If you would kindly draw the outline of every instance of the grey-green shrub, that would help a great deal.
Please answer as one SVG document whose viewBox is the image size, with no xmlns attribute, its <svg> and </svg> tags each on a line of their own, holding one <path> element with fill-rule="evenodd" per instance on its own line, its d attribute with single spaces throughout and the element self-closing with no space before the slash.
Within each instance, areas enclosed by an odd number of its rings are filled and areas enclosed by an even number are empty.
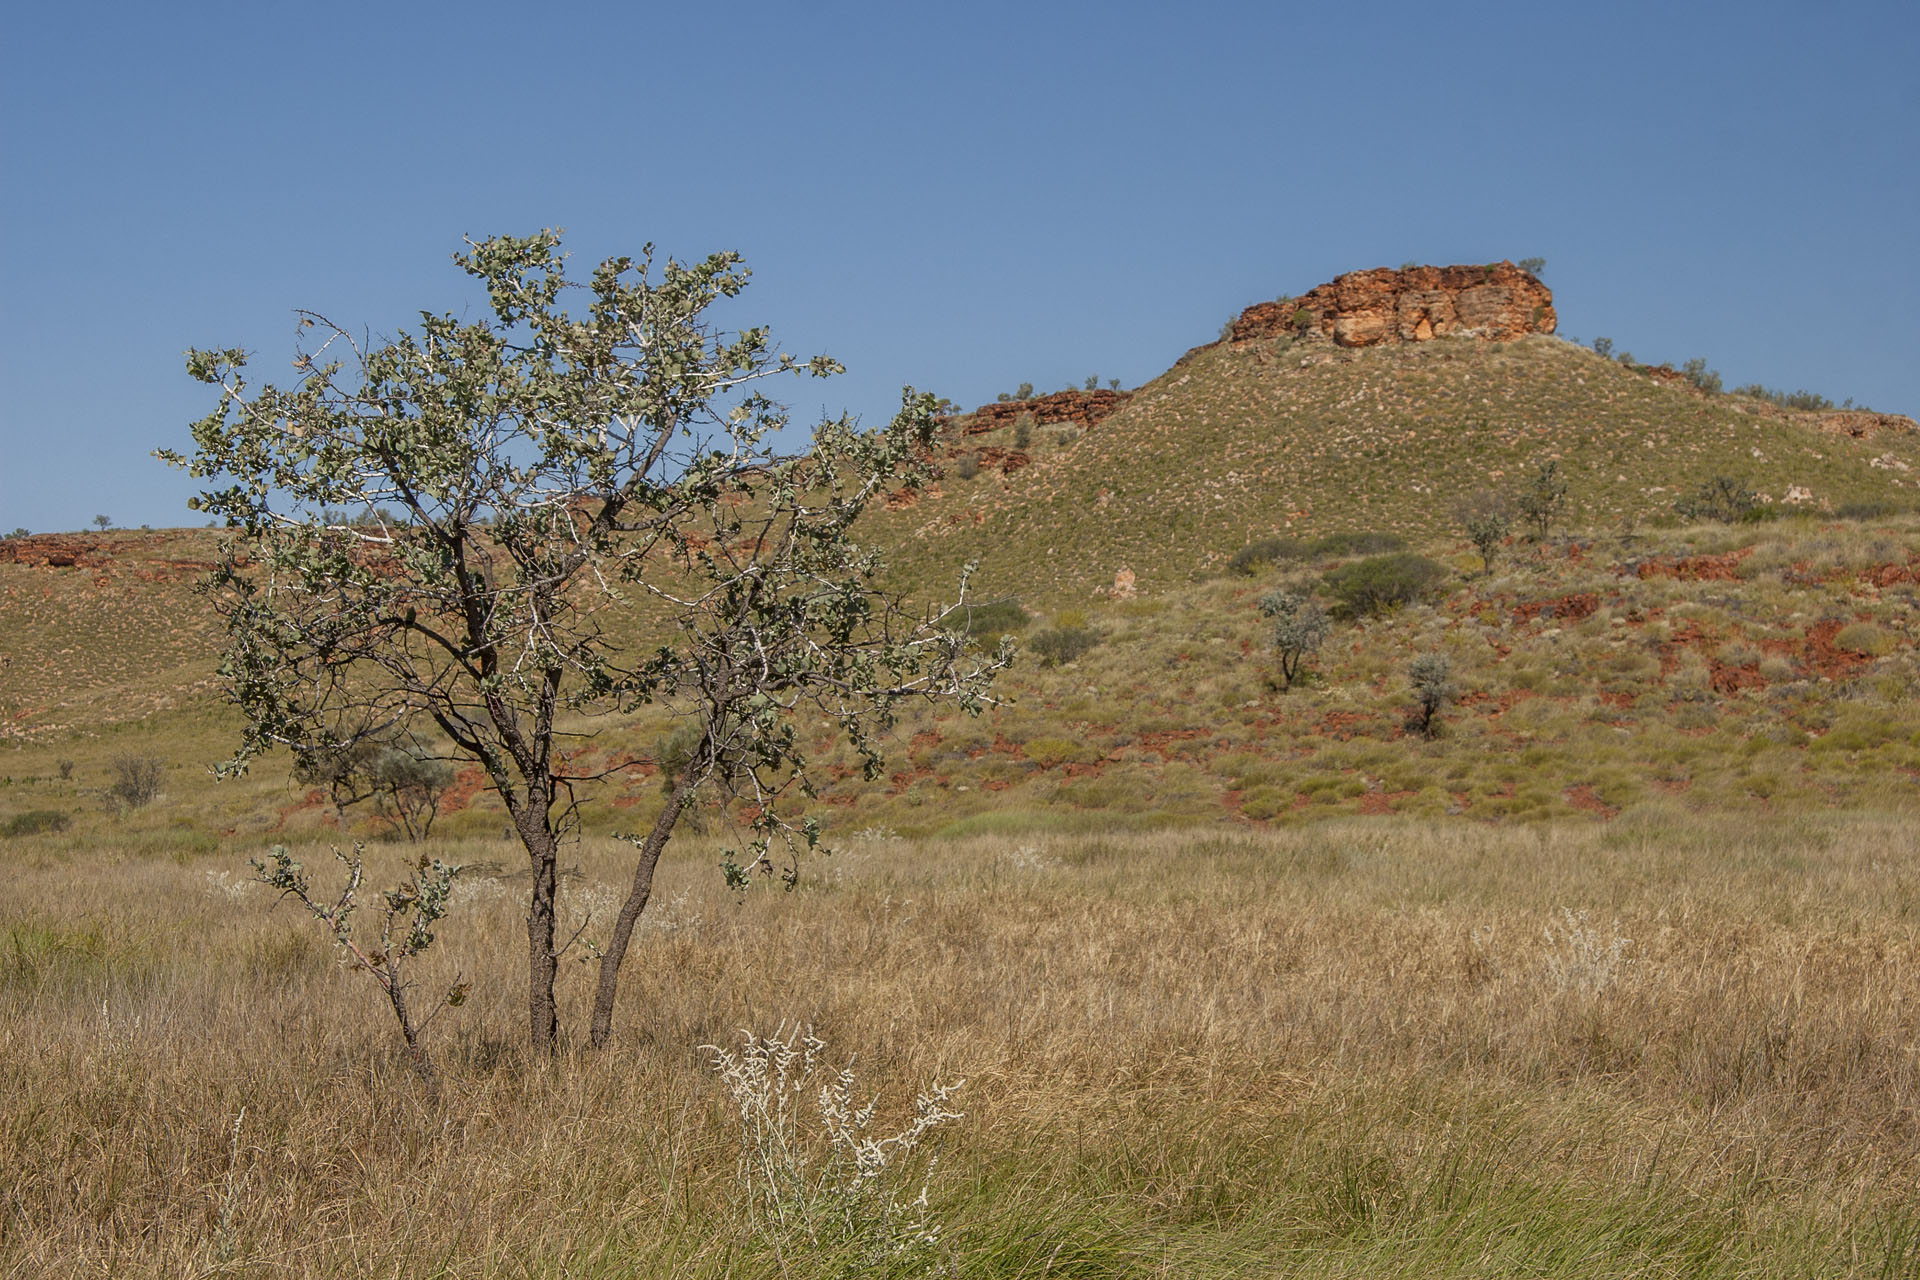
<svg viewBox="0 0 1920 1280">
<path fill-rule="evenodd" d="M 1403 553 L 1369 557 L 1331 569 L 1322 579 L 1323 586 L 1338 603 L 1340 611 L 1351 617 L 1366 617 L 1382 613 L 1429 596 L 1447 580 L 1450 571 L 1436 561 L 1417 554 Z"/>
</svg>

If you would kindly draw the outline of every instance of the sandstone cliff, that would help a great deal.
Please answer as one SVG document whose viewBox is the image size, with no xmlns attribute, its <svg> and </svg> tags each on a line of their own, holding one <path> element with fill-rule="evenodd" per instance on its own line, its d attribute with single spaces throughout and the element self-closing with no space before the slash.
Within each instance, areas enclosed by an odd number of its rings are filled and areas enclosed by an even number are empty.
<svg viewBox="0 0 1920 1280">
<path fill-rule="evenodd" d="M 1499 341 L 1554 331 L 1557 324 L 1550 291 L 1536 278 L 1508 261 L 1484 266 L 1412 267 L 1399 270 L 1383 268 L 1346 273 L 1300 297 L 1259 304 L 1247 309 L 1231 326 L 1226 340 L 1237 342 L 1284 336 L 1331 342 L 1342 347 L 1360 347 L 1399 342 L 1417 342 L 1445 336 L 1469 336 Z"/>
</svg>

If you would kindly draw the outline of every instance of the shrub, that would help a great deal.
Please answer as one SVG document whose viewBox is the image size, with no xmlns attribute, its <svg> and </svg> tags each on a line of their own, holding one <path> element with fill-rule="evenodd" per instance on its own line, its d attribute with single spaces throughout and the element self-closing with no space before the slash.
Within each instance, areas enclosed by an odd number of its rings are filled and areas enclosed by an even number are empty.
<svg viewBox="0 0 1920 1280">
<path fill-rule="evenodd" d="M 1515 507 L 1521 519 L 1533 527 L 1535 537 L 1545 539 L 1554 523 L 1562 517 L 1567 505 L 1568 486 L 1556 460 L 1548 459 L 1538 465 L 1515 499 Z"/>
<path fill-rule="evenodd" d="M 1832 642 L 1835 648 L 1846 652 L 1869 657 L 1879 657 L 1891 652 L 1895 645 L 1894 635 L 1870 622 L 1857 622 L 1844 627 L 1834 635 Z"/>
<path fill-rule="evenodd" d="M 1330 631 L 1330 625 L 1324 610 L 1310 598 L 1293 592 L 1275 591 L 1259 600 L 1259 609 L 1273 624 L 1272 638 L 1279 664 L 1283 688 L 1289 688 L 1301 674 L 1306 660 L 1320 648 Z"/>
<path fill-rule="evenodd" d="M 1050 768 L 1069 763 L 1082 764 L 1091 763 L 1100 758 L 1099 751 L 1081 740 L 1058 737 L 1039 737 L 1030 740 L 1023 745 L 1022 754 L 1043 768 Z"/>
<path fill-rule="evenodd" d="M 1470 540 L 1482 557 L 1486 573 L 1491 574 L 1498 551 L 1511 532 L 1513 520 L 1511 505 L 1502 495 L 1483 490 L 1477 492 L 1462 502 L 1457 514 Z"/>
<path fill-rule="evenodd" d="M 1038 631 L 1026 641 L 1026 647 L 1040 658 L 1043 665 L 1055 666 L 1073 662 L 1100 643 L 1100 635 L 1091 628 L 1082 626 L 1057 626 Z"/>
<path fill-rule="evenodd" d="M 977 454 L 969 452 L 957 459 L 954 466 L 954 475 L 961 480 L 970 480 L 976 477 L 980 470 L 980 462 Z"/>
<path fill-rule="evenodd" d="M 1692 520 L 1712 519 L 1727 523 L 1735 523 L 1750 519 L 1762 507 L 1757 493 L 1733 477 L 1717 475 L 1704 483 L 1691 494 L 1674 503 L 1675 512 L 1683 519 Z"/>
<path fill-rule="evenodd" d="M 1612 339 L 1608 337 L 1599 337 L 1594 340 L 1592 346 L 1595 353 L 1604 359 L 1611 359 L 1614 345 Z"/>
<path fill-rule="evenodd" d="M 1722 392 L 1722 380 L 1719 372 L 1708 370 L 1705 358 L 1693 358 L 1684 363 L 1682 372 L 1689 382 L 1698 389 L 1709 393 L 1716 394 Z"/>
<path fill-rule="evenodd" d="M 1409 723 L 1412 728 L 1429 738 L 1435 736 L 1438 727 L 1435 721 L 1438 712 L 1456 697 L 1459 691 L 1452 679 L 1451 662 L 1444 654 L 1425 654 L 1415 659 L 1408 668 L 1408 675 L 1415 697 L 1415 705 Z"/>
<path fill-rule="evenodd" d="M 115 781 L 108 787 L 108 795 L 128 808 L 141 808 L 152 802 L 158 796 L 164 771 L 164 764 L 155 757 L 124 754 L 114 758 L 109 765 Z"/>
<path fill-rule="evenodd" d="M 1887 499 L 1861 500 L 1839 504 L 1833 510 L 1834 518 L 1857 521 L 1879 519 L 1906 513 L 1912 509 L 1906 504 Z"/>
<path fill-rule="evenodd" d="M 1297 539 L 1276 536 L 1254 540 L 1230 557 L 1227 568 L 1230 573 L 1242 576 L 1251 576 L 1261 568 L 1272 564 L 1303 559 L 1308 553 L 1308 547 Z"/>
<path fill-rule="evenodd" d="M 1322 578 L 1326 591 L 1338 601 L 1341 611 L 1352 617 L 1363 617 L 1379 614 L 1426 597 L 1434 592 L 1449 575 L 1444 566 L 1426 557 L 1409 552 L 1370 557 L 1337 567 Z"/>
<path fill-rule="evenodd" d="M 961 631 L 984 644 L 996 643 L 1000 636 L 1023 630 L 1033 619 L 1016 600 L 1003 599 L 981 604 L 968 604 L 957 607 L 941 617 L 940 626 Z"/>
<path fill-rule="evenodd" d="M 741 1193 L 732 1200 L 752 1230 L 768 1238 L 781 1258 L 788 1249 L 840 1266 L 808 1270 L 831 1275 L 937 1275 L 942 1226 L 931 1214 L 929 1190 L 936 1164 L 930 1152 L 936 1130 L 965 1117 L 948 1104 L 966 1081 L 931 1084 L 915 1098 L 913 1117 L 891 1135 L 874 1127 L 878 1107 L 872 1099 L 862 1102 L 851 1065 L 836 1070 L 825 1063 L 826 1045 L 809 1031 L 781 1029 L 766 1038 L 743 1032 L 740 1051 L 702 1045 L 733 1104 L 740 1124 L 738 1169 Z"/>
<path fill-rule="evenodd" d="M 1024 450 L 1030 447 L 1032 435 L 1036 420 L 1033 414 L 1029 412 L 1017 416 L 1012 427 L 1012 444 L 1015 449 Z"/>
<path fill-rule="evenodd" d="M 1538 278 L 1543 272 L 1547 261 L 1542 257 L 1528 257 L 1518 261 L 1517 266 L 1523 271 Z"/>
<path fill-rule="evenodd" d="M 51 810 L 30 810 L 16 815 L 0 824 L 0 834 L 9 837 L 29 836 L 66 830 L 71 822 L 68 815 L 62 812 Z"/>
<path fill-rule="evenodd" d="M 1349 531 L 1325 534 L 1308 545 L 1307 552 L 1310 557 L 1331 558 L 1355 555 L 1377 555 L 1405 551 L 1408 545 L 1405 537 L 1392 533 L 1365 531 Z"/>
<path fill-rule="evenodd" d="M 1829 398 L 1803 389 L 1790 392 L 1781 391 L 1757 383 L 1735 388 L 1734 394 L 1762 400 L 1781 408 L 1806 411 L 1831 411 L 1835 406 Z"/>
</svg>

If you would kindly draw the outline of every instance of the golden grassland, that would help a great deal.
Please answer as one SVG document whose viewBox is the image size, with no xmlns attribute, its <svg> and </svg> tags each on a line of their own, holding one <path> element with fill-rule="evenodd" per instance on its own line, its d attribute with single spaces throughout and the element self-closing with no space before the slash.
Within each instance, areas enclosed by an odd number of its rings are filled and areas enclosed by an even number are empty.
<svg viewBox="0 0 1920 1280">
<path fill-rule="evenodd" d="M 312 923 L 247 880 L 241 858 L 143 841 L 37 835 L 0 844 L 8 888 L 0 900 L 0 1276 L 558 1276 L 851 1274 L 846 1257 L 756 1226 L 741 1214 L 738 1122 L 700 1046 L 810 1024 L 896 1117 L 926 1081 L 968 1078 L 929 1184 L 942 1274 L 989 1276 L 1905 1276 L 1920 1264 L 1920 845 L 1911 822 L 1862 814 L 1720 817 L 1643 804 L 1609 824 L 1441 825 L 1386 818 L 1284 829 L 910 841 L 873 832 L 809 867 L 799 890 L 726 893 L 707 840 L 676 843 L 635 953 L 615 1047 L 531 1062 L 522 1050 L 524 938 L 514 848 L 468 839 L 435 850 L 471 865 L 422 989 L 465 975 L 475 995 L 428 1030 L 445 1079 L 436 1093 L 410 1075 L 366 975 L 345 971 Z M 592 939 L 624 876 L 623 844 L 587 839 L 562 903 Z M 582 967 L 566 992 L 577 1025 L 591 972 Z M 385 875 L 405 853 L 375 850 Z"/>
</svg>

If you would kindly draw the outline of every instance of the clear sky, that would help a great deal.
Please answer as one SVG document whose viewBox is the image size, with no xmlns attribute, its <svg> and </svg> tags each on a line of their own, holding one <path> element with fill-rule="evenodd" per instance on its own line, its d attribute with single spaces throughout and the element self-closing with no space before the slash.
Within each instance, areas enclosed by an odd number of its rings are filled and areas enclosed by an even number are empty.
<svg viewBox="0 0 1920 1280">
<path fill-rule="evenodd" d="M 102 513 L 123 525 L 188 523 L 189 480 L 150 459 L 213 404 L 181 368 L 186 346 L 245 346 L 270 377 L 288 376 L 296 306 L 389 335 L 425 310 L 468 312 L 478 300 L 449 259 L 462 237 L 562 226 L 582 264 L 652 242 L 683 260 L 726 247 L 744 252 L 755 282 L 723 319 L 769 325 L 787 349 L 839 356 L 847 377 L 793 384 L 796 418 L 844 409 L 884 421 L 905 382 L 975 405 L 1026 380 L 1051 390 L 1094 374 L 1133 385 L 1158 373 L 1243 306 L 1369 266 L 1545 257 L 1564 332 L 1661 361 L 1703 356 L 1733 385 L 1754 381 L 1920 413 L 1920 3 L 1340 3 L 590 4 L 85 4 L 14 9 L 0 35 L 0 529 L 75 530 Z"/>
</svg>

